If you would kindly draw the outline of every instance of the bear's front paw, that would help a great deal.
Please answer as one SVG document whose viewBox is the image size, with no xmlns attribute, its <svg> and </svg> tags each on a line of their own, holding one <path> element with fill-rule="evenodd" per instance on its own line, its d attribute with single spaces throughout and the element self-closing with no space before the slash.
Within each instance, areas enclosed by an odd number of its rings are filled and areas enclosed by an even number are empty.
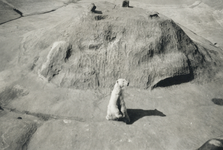
<svg viewBox="0 0 223 150">
<path fill-rule="evenodd" d="M 106 118 L 108 120 L 112 120 L 111 116 L 109 115 L 107 115 Z"/>
<path fill-rule="evenodd" d="M 121 118 L 122 116 L 123 115 L 119 113 L 119 114 L 114 115 L 117 117 L 115 118 Z"/>
</svg>

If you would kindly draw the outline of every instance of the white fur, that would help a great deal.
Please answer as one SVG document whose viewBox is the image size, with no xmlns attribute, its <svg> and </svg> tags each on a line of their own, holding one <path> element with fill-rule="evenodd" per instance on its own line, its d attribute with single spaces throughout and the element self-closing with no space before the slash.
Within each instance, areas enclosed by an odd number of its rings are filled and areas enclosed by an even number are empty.
<svg viewBox="0 0 223 150">
<path fill-rule="evenodd" d="M 124 100 L 123 89 L 126 86 L 128 86 L 129 82 L 124 79 L 118 79 L 115 84 L 114 87 L 113 91 L 112 91 L 110 100 L 108 106 L 107 110 L 107 114 L 106 119 L 109 120 L 117 120 L 121 118 L 125 119 L 126 123 L 129 123 L 130 121 L 129 116 L 128 116 Z"/>
<path fill-rule="evenodd" d="M 210 139 L 209 144 L 213 145 L 217 147 L 223 147 L 222 143 L 218 140 L 211 140 Z"/>
</svg>

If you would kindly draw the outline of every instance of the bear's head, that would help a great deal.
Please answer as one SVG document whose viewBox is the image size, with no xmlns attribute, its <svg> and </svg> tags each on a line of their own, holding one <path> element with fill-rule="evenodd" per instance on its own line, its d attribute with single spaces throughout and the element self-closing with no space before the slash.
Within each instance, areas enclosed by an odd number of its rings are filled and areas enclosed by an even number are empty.
<svg viewBox="0 0 223 150">
<path fill-rule="evenodd" d="M 116 82 L 117 85 L 118 83 L 119 87 L 121 87 L 122 88 L 129 85 L 129 82 L 127 80 L 123 79 L 118 79 Z"/>
</svg>

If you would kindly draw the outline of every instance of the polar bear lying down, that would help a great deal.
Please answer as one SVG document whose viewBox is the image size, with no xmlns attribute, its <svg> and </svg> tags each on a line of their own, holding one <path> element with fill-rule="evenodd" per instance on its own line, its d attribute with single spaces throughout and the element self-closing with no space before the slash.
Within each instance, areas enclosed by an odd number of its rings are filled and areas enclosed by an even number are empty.
<svg viewBox="0 0 223 150">
<path fill-rule="evenodd" d="M 127 113 L 127 110 L 125 105 L 123 92 L 124 88 L 125 87 L 129 85 L 129 82 L 124 79 L 118 79 L 115 84 L 114 87 L 113 91 L 112 91 L 110 100 L 108 106 L 107 110 L 107 114 L 106 119 L 109 120 L 115 120 L 124 119 L 126 123 L 130 123 L 130 121 L 129 117 Z"/>
</svg>

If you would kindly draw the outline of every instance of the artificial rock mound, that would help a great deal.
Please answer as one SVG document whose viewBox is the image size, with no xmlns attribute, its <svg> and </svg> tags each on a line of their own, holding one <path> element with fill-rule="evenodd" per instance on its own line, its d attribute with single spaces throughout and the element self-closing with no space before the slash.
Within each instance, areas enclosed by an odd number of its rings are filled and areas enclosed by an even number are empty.
<svg viewBox="0 0 223 150">
<path fill-rule="evenodd" d="M 135 87 L 146 88 L 153 87 L 157 85 L 163 86 L 174 83 L 171 81 L 181 82 L 190 81 L 197 73 L 197 69 L 201 68 L 205 64 L 206 58 L 199 50 L 198 46 L 189 38 L 179 26 L 170 19 L 160 14 L 155 17 L 150 17 L 151 13 L 142 9 L 134 8 L 127 8 L 117 7 L 110 3 L 101 3 L 96 5 L 98 10 L 94 14 L 90 11 L 75 22 L 66 22 L 66 37 L 62 37 L 59 33 L 64 24 L 58 25 L 56 29 L 48 31 L 42 35 L 41 41 L 36 42 L 36 38 L 32 38 L 32 34 L 29 37 L 28 48 L 26 50 L 32 51 L 32 59 L 29 61 L 35 62 L 34 70 L 47 80 L 59 86 L 83 89 L 86 88 L 111 87 L 116 79 L 120 78 L 124 78 L 130 81 L 130 85 Z M 52 48 L 48 48 L 52 43 L 52 38 L 58 32 L 57 38 L 65 42 L 54 43 Z M 39 33 L 34 33 L 33 35 L 37 35 Z M 40 45 L 46 45 L 41 47 Z M 168 82 L 162 82 L 166 80 Z"/>
<path fill-rule="evenodd" d="M 43 79 L 47 78 L 46 79 L 49 81 L 55 76 L 59 74 L 59 73 L 62 69 L 63 63 L 65 63 L 68 58 L 69 58 L 71 49 L 72 48 L 71 45 L 64 41 L 59 41 L 54 43 L 50 51 L 47 56 L 47 60 L 46 61 L 42 66 L 39 73 L 40 77 L 43 76 Z"/>
</svg>

